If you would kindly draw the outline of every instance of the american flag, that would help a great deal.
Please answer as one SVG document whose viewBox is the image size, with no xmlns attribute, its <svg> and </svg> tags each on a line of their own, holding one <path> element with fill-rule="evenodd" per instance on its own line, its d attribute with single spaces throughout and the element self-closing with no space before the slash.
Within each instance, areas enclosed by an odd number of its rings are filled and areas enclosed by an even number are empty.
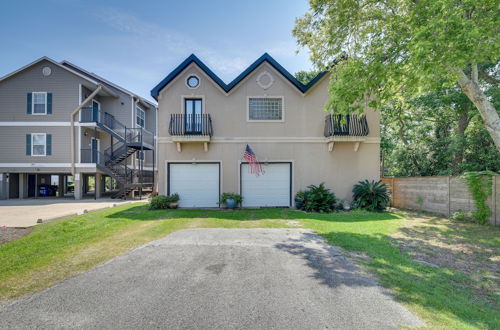
<svg viewBox="0 0 500 330">
<path fill-rule="evenodd" d="M 243 157 L 249 164 L 249 173 L 254 174 L 257 176 L 259 176 L 264 173 L 264 171 L 261 165 L 257 159 L 254 153 L 247 143 L 246 148 Z"/>
</svg>

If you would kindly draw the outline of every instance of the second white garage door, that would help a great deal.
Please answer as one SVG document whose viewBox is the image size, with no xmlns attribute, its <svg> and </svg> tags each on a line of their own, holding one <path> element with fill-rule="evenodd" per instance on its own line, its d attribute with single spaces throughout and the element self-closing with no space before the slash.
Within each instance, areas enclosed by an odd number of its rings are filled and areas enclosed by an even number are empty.
<svg viewBox="0 0 500 330">
<path fill-rule="evenodd" d="M 241 164 L 241 188 L 244 207 L 289 207 L 291 199 L 291 163 L 270 163 L 262 165 L 265 172 L 263 175 L 257 177 L 253 174 L 249 174 L 249 164 Z"/>
<path fill-rule="evenodd" d="M 219 187 L 219 163 L 208 163 L 188 164 L 170 163 L 168 167 L 169 175 L 169 194 L 178 193 L 180 197 L 179 204 L 180 207 L 218 207 L 219 195 L 220 194 Z"/>
</svg>

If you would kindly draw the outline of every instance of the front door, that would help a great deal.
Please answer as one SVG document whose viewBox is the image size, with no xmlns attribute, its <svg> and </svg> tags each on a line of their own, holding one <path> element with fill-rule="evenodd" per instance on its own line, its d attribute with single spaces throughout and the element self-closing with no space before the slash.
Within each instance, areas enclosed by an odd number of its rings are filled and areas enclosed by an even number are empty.
<svg viewBox="0 0 500 330">
<path fill-rule="evenodd" d="M 99 163 L 99 158 L 100 144 L 100 140 L 98 139 L 92 138 L 91 144 L 92 156 L 92 163 Z"/>
<path fill-rule="evenodd" d="M 202 99 L 185 99 L 185 114 L 186 118 L 185 123 L 185 134 L 192 134 L 196 135 L 202 133 Z"/>
</svg>

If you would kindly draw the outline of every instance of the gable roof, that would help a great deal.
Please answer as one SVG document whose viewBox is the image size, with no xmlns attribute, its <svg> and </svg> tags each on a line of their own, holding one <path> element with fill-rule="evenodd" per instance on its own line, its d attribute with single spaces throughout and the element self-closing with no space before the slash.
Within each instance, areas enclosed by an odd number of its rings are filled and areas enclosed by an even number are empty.
<svg viewBox="0 0 500 330">
<path fill-rule="evenodd" d="M 47 61 L 54 65 L 67 71 L 83 79 L 89 83 L 93 86 L 96 87 L 101 85 L 101 83 L 67 67 L 56 61 L 46 56 L 40 58 L 12 72 L 0 78 L 0 83 L 7 79 L 12 77 L 21 72 L 43 61 Z M 108 95 L 114 97 L 118 96 L 108 89 L 103 86 L 103 95 Z"/>
<path fill-rule="evenodd" d="M 192 63 L 194 63 L 218 85 L 222 89 L 227 93 L 237 85 L 265 61 L 269 64 L 288 80 L 293 85 L 301 92 L 305 93 L 321 79 L 327 72 L 321 72 L 306 85 L 303 84 L 299 81 L 273 58 L 267 53 L 265 53 L 255 61 L 232 81 L 228 85 L 199 59 L 199 58 L 192 54 L 187 58 L 158 84 L 151 91 L 151 96 L 156 100 L 158 100 L 158 96 L 161 90 L 166 86 L 174 79 L 185 69 Z"/>
<path fill-rule="evenodd" d="M 90 72 L 68 61 L 65 60 L 60 63 L 64 66 L 68 67 L 81 72 L 83 75 L 91 77 L 97 81 L 107 85 L 120 91 L 130 96 L 139 99 L 143 103 L 148 106 L 152 106 L 152 107 L 156 108 L 156 104 L 155 104 L 124 88 L 111 82 L 104 78 L 92 72 Z"/>
</svg>

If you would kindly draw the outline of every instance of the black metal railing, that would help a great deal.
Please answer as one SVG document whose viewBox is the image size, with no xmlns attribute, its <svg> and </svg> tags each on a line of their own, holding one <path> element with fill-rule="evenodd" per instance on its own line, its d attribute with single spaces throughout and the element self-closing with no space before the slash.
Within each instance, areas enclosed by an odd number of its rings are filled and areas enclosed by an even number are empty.
<svg viewBox="0 0 500 330">
<path fill-rule="evenodd" d="M 173 136 L 193 135 L 208 136 L 212 136 L 213 134 L 212 122 L 211 119 L 210 114 L 196 114 L 192 115 L 180 114 L 171 114 L 169 126 L 169 134 Z"/>
<path fill-rule="evenodd" d="M 366 118 L 366 116 L 353 114 L 354 115 L 350 115 L 328 114 L 325 119 L 325 124 L 324 133 L 325 137 L 338 136 L 367 136 L 369 132 L 368 124 Z"/>
</svg>

